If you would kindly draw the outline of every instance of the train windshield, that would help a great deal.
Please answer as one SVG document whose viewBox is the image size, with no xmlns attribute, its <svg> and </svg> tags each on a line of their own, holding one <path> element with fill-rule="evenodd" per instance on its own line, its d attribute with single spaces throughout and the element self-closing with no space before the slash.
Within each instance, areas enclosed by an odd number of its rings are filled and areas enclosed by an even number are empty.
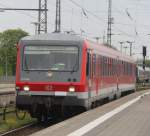
<svg viewBox="0 0 150 136">
<path fill-rule="evenodd" d="M 74 46 L 38 46 L 25 46 L 24 50 L 23 65 L 23 70 L 43 70 L 60 71 L 68 71 L 72 72 L 73 71 L 77 71 L 78 69 L 78 63 L 79 57 L 78 59 L 79 54 L 78 47 Z"/>
</svg>

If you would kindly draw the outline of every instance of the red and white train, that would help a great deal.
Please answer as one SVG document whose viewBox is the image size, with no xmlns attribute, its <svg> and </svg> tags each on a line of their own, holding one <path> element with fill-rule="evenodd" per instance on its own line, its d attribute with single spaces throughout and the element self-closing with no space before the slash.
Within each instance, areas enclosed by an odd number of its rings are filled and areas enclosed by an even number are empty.
<svg viewBox="0 0 150 136">
<path fill-rule="evenodd" d="M 123 92 L 130 91 L 134 91 L 136 86 L 136 65 L 134 60 L 130 57 L 123 54 L 116 50 L 104 45 L 94 43 L 83 39 L 75 35 L 67 34 L 54 33 L 52 34 L 47 34 L 32 36 L 28 36 L 20 40 L 18 47 L 17 57 L 16 76 L 16 89 L 17 93 L 16 102 L 16 106 L 20 109 L 24 110 L 28 110 L 32 117 L 40 118 L 44 115 L 46 117 L 49 113 L 54 112 L 58 109 L 65 106 L 72 106 L 76 108 L 80 107 L 84 107 L 87 109 L 91 108 L 92 104 L 96 101 L 106 98 L 111 99 L 120 97 Z"/>
</svg>

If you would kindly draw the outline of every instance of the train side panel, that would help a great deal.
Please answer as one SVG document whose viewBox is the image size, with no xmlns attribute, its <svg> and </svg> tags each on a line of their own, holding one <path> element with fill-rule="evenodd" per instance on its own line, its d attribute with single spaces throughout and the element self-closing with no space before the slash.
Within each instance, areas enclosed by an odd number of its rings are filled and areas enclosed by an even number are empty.
<svg viewBox="0 0 150 136">
<path fill-rule="evenodd" d="M 87 54 L 89 53 L 90 58 L 87 57 L 87 61 L 89 61 L 90 65 L 88 66 L 90 70 L 89 71 L 90 74 L 87 75 L 87 85 L 89 93 L 89 97 L 91 100 L 91 102 L 99 99 L 109 97 L 107 98 L 111 99 L 115 97 L 119 97 L 123 92 L 135 90 L 135 65 L 134 61 L 128 60 L 127 58 L 123 58 L 119 53 L 117 55 L 117 51 L 113 51 L 113 50 L 103 46 L 97 47 L 98 46 L 94 44 L 89 42 L 86 42 L 87 46 Z"/>
</svg>

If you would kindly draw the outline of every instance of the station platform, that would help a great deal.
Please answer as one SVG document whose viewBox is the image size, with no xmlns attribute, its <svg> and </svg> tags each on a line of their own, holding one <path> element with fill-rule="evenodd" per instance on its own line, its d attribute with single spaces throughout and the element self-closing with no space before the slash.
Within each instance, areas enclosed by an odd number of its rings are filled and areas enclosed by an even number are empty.
<svg viewBox="0 0 150 136">
<path fill-rule="evenodd" d="M 15 94 L 16 96 L 15 91 L 16 93 L 15 88 L 15 84 L 0 84 L 0 108 L 3 107 L 4 107 L 13 103 L 15 103 L 15 96 L 16 98 Z"/>
<path fill-rule="evenodd" d="M 43 130 L 38 132 L 31 135 L 29 136 L 146 136 L 150 135 L 150 90 L 144 90 L 146 91 L 137 92 L 121 98 L 117 100 L 104 105 L 92 110 L 86 112 L 55 125 L 49 127 Z"/>
<path fill-rule="evenodd" d="M 0 95 L 10 93 L 14 93 L 15 91 L 15 84 L 0 84 Z"/>
</svg>

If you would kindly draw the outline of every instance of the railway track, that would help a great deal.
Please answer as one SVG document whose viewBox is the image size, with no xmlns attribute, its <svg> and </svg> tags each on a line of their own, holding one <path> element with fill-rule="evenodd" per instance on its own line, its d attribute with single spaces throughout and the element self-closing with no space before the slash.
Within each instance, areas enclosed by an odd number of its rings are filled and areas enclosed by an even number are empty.
<svg viewBox="0 0 150 136">
<path fill-rule="evenodd" d="M 0 133 L 0 136 L 28 136 L 34 133 L 44 129 L 48 127 L 52 126 L 65 120 L 77 115 L 77 114 L 82 113 L 83 111 L 81 112 L 80 109 L 77 113 L 77 111 L 72 114 L 66 114 L 68 115 L 61 117 L 63 116 L 57 116 L 53 118 L 49 118 L 48 122 L 40 122 L 40 123 L 37 121 L 33 121 L 35 122 L 26 125 L 22 127 L 20 127 L 16 129 L 11 130 L 5 133 Z"/>
<path fill-rule="evenodd" d="M 58 119 L 53 120 L 55 119 L 50 120 L 48 123 L 42 122 L 44 123 L 39 123 L 37 122 L 28 124 L 22 127 L 15 129 L 12 130 L 5 133 L 1 133 L 0 136 L 27 136 L 39 131 L 46 128 L 58 123 L 64 120 L 60 118 L 56 118 Z"/>
<path fill-rule="evenodd" d="M 12 130 L 5 133 L 1 133 L 0 136 L 25 136 L 35 132 L 40 129 L 38 128 L 37 130 L 36 123 L 31 123 L 33 124 L 29 124 L 19 128 L 15 129 Z"/>
</svg>

